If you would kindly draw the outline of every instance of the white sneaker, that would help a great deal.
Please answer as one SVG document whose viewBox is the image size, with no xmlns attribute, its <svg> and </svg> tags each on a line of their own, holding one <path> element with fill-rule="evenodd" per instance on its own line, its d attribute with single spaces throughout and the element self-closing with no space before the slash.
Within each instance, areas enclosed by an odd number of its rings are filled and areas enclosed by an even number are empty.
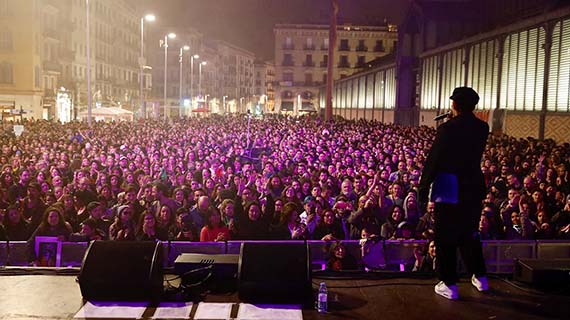
<svg viewBox="0 0 570 320">
<path fill-rule="evenodd" d="M 471 282 L 474 287 L 479 291 L 481 292 L 486 291 L 489 289 L 488 285 L 488 281 L 486 277 L 487 276 L 476 277 L 474 274 L 471 279 Z"/>
<path fill-rule="evenodd" d="M 435 287 L 435 293 L 446 298 L 451 300 L 455 300 L 458 299 L 458 290 L 457 285 L 454 285 L 448 286 L 442 281 L 440 281 Z"/>
</svg>

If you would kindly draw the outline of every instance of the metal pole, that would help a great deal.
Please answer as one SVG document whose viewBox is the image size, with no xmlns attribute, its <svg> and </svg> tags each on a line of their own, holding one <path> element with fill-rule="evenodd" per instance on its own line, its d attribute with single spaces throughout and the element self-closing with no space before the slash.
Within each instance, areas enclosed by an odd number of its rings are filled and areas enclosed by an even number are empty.
<svg viewBox="0 0 570 320">
<path fill-rule="evenodd" d="M 191 69 L 190 76 L 190 88 L 189 92 L 190 100 L 190 104 L 191 108 L 193 107 L 193 103 L 194 99 L 193 94 L 193 67 L 194 55 L 190 55 Z"/>
<path fill-rule="evenodd" d="M 198 96 L 201 97 L 201 93 L 202 93 L 201 89 L 202 77 L 202 63 L 200 63 L 199 66 L 199 77 L 198 92 Z"/>
<path fill-rule="evenodd" d="M 339 9 L 337 0 L 331 0 L 331 19 L 329 29 L 329 43 L 328 54 L 327 77 L 326 90 L 325 113 L 325 121 L 332 121 L 332 93 L 334 74 L 334 69 L 333 65 L 334 61 L 334 50 L 336 42 L 337 16 Z"/>
<path fill-rule="evenodd" d="M 91 76 L 91 62 L 90 39 L 90 11 L 89 9 L 90 5 L 90 1 L 86 0 L 86 32 L 87 42 L 86 46 L 87 54 L 87 100 L 88 124 L 91 128 L 92 122 L 92 99 Z"/>
<path fill-rule="evenodd" d="M 183 115 L 182 108 L 183 104 L 182 97 L 183 76 L 183 48 L 180 48 L 179 57 L 179 106 L 179 116 L 181 119 Z"/>
<path fill-rule="evenodd" d="M 167 117 L 167 73 L 168 53 L 168 36 L 165 36 L 164 47 L 165 52 L 164 53 L 164 88 L 163 92 L 164 96 L 164 102 L 163 100 L 164 106 L 164 118 L 166 121 Z"/>
<path fill-rule="evenodd" d="M 139 112 L 143 114 L 139 115 L 146 119 L 146 113 L 144 101 L 143 89 L 144 67 L 144 47 L 143 42 L 144 44 L 144 17 L 142 17 L 141 20 L 141 32 L 140 51 L 139 68 L 140 66 L 139 74 L 139 91 L 140 107 Z"/>
</svg>

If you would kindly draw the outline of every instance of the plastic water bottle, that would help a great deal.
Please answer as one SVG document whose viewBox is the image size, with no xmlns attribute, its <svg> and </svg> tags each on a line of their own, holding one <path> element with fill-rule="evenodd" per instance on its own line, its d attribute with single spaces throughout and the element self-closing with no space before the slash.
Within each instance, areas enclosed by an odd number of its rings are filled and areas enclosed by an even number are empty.
<svg viewBox="0 0 570 320">
<path fill-rule="evenodd" d="M 328 298 L 327 289 L 325 282 L 321 282 L 320 285 L 318 293 L 317 307 L 317 311 L 320 313 L 326 313 L 328 308 L 327 302 Z"/>
</svg>

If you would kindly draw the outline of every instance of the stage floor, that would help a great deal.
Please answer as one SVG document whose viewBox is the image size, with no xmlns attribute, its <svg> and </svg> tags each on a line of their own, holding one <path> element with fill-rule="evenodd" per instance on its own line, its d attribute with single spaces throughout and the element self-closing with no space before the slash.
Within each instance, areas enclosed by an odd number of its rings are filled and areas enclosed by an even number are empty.
<svg viewBox="0 0 570 320">
<path fill-rule="evenodd" d="M 530 289 L 518 288 L 500 279 L 490 279 L 491 290 L 487 293 L 479 293 L 464 279 L 459 285 L 460 297 L 459 301 L 450 301 L 435 295 L 433 290 L 436 279 L 414 279 L 399 278 L 379 280 L 324 280 L 329 288 L 329 313 L 325 315 L 319 314 L 314 310 L 303 310 L 303 319 L 380 319 L 384 320 L 433 319 L 570 319 L 570 297 L 556 294 L 549 295 Z M 75 280 L 76 276 L 66 275 L 0 275 L 0 319 L 71 319 L 83 304 L 79 287 Z M 208 295 L 204 300 L 210 302 L 239 302 L 235 293 L 230 295 Z M 149 307 L 142 318 L 147 319 L 152 318 L 153 310 Z M 314 286 L 322 280 L 314 279 Z M 192 317 L 196 309 L 196 304 L 192 311 Z M 236 311 L 234 306 L 233 317 Z"/>
</svg>

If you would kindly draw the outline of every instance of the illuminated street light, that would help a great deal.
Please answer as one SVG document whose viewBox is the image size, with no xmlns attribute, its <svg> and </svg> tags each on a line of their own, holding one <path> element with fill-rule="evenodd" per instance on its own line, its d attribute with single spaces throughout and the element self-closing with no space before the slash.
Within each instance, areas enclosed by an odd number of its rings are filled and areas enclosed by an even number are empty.
<svg viewBox="0 0 570 320">
<path fill-rule="evenodd" d="M 172 39 L 176 38 L 176 34 L 172 33 L 170 33 L 164 37 L 164 41 L 161 40 L 161 46 L 163 46 L 165 51 L 164 52 L 164 110 L 165 114 L 164 115 L 164 119 L 166 119 L 168 115 L 167 110 L 167 80 L 168 52 L 168 39 Z"/>
<path fill-rule="evenodd" d="M 204 66 L 208 63 L 206 61 L 202 61 L 199 65 L 199 83 L 198 94 L 201 98 L 202 94 L 202 66 Z"/>
<path fill-rule="evenodd" d="M 199 55 L 195 54 L 190 56 L 191 66 L 190 83 L 190 98 L 192 102 L 194 100 L 193 93 L 193 67 L 194 59 L 199 59 Z"/>
<path fill-rule="evenodd" d="M 144 98 L 143 87 L 144 70 L 146 69 L 146 60 L 144 56 L 144 21 L 152 22 L 156 20 L 156 17 L 152 14 L 148 14 L 141 18 L 140 22 L 141 32 L 140 50 L 139 65 L 139 89 L 140 107 L 139 111 L 142 113 L 142 117 L 146 118 L 146 110 Z"/>
<path fill-rule="evenodd" d="M 184 45 L 184 46 L 180 48 L 179 57 L 179 109 L 179 117 L 182 118 L 183 112 L 182 113 L 183 99 L 183 52 L 185 51 L 189 51 L 190 49 L 189 45 Z"/>
</svg>

